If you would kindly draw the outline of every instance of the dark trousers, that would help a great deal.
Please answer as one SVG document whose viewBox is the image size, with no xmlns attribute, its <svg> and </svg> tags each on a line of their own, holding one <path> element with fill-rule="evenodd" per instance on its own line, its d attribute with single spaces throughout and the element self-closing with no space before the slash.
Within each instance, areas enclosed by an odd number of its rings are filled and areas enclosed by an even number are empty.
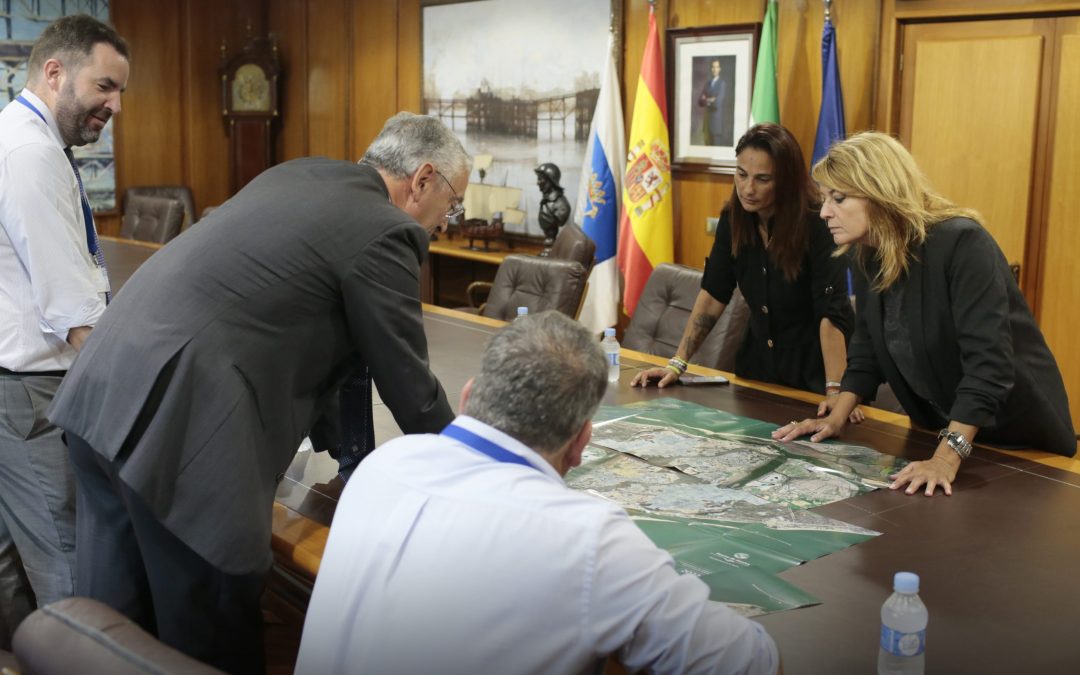
<svg viewBox="0 0 1080 675">
<path fill-rule="evenodd" d="M 260 600 L 266 572 L 237 575 L 225 574 L 198 555 L 161 524 L 148 507 L 119 477 L 116 468 L 76 435 L 66 433 L 77 484 L 77 528 L 76 594 L 102 601 L 133 620 L 167 644 L 199 660 L 231 673 L 261 673 L 265 672 Z M 229 514 L 206 513 L 207 527 Z"/>
</svg>

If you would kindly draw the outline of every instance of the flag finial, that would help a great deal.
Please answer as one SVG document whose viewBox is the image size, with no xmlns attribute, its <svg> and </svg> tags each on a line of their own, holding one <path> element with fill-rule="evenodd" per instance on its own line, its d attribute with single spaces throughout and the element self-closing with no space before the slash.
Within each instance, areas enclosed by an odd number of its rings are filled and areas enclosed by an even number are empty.
<svg viewBox="0 0 1080 675">
<path fill-rule="evenodd" d="M 832 0 L 824 0 L 824 17 L 825 21 L 831 21 L 831 12 Z"/>
</svg>

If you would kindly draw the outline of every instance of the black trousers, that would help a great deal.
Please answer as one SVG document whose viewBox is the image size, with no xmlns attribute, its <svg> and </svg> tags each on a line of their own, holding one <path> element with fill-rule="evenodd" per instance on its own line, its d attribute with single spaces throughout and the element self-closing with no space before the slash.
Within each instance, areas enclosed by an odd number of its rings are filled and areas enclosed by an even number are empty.
<svg viewBox="0 0 1080 675">
<path fill-rule="evenodd" d="M 101 601 L 127 616 L 168 645 L 192 657 L 230 673 L 263 673 L 265 669 L 260 601 L 267 572 L 233 575 L 224 573 L 199 556 L 161 524 L 148 507 L 118 476 L 116 468 L 76 435 L 66 434 L 77 483 L 76 540 L 76 594 Z M 206 513 L 207 526 L 229 514 Z"/>
</svg>

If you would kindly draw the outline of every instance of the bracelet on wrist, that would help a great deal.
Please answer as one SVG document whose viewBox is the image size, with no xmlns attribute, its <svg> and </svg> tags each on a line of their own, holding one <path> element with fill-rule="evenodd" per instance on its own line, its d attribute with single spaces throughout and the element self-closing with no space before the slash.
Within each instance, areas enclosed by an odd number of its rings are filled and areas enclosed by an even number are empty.
<svg viewBox="0 0 1080 675">
<path fill-rule="evenodd" d="M 672 357 L 665 366 L 680 376 L 686 371 L 688 363 L 677 357 Z"/>
<path fill-rule="evenodd" d="M 840 391 L 841 386 L 841 382 L 835 381 L 826 381 L 825 386 L 826 390 L 835 389 Z"/>
<path fill-rule="evenodd" d="M 955 431 L 951 431 L 946 428 L 941 430 L 938 435 L 938 441 L 945 440 L 947 444 L 962 460 L 966 459 L 970 456 L 972 449 L 972 444 L 959 432 Z"/>
<path fill-rule="evenodd" d="M 669 363 L 664 366 L 664 368 L 670 371 L 679 377 L 684 373 L 684 371 L 673 365 Z"/>
</svg>

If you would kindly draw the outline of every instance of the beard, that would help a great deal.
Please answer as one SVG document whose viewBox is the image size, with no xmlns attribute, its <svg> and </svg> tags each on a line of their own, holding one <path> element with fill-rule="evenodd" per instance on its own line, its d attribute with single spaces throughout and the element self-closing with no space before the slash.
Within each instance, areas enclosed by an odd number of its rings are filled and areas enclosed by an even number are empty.
<svg viewBox="0 0 1080 675">
<path fill-rule="evenodd" d="M 55 103 L 55 116 L 59 130 L 64 143 L 70 146 L 80 146 L 95 142 L 100 138 L 101 130 L 95 129 L 89 126 L 88 119 L 91 115 L 106 121 L 111 118 L 111 112 L 105 107 L 83 106 L 75 94 L 73 83 L 67 83 L 62 90 Z"/>
</svg>

